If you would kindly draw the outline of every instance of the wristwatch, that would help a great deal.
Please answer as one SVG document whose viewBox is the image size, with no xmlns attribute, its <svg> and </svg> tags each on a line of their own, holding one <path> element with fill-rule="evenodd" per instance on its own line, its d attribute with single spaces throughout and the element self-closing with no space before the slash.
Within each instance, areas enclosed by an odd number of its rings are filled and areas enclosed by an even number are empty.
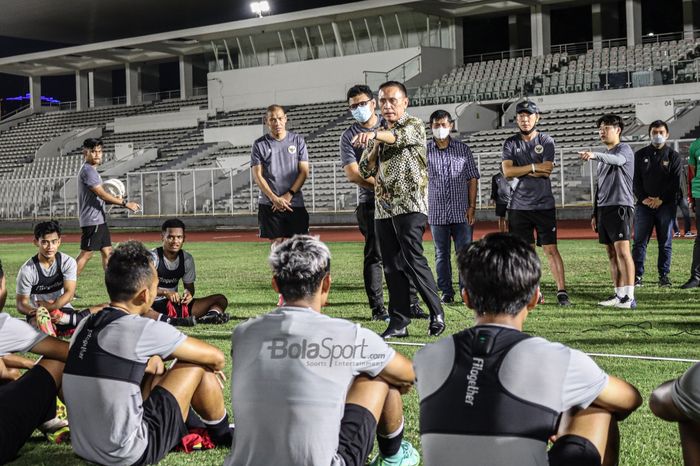
<svg viewBox="0 0 700 466">
<path fill-rule="evenodd" d="M 292 189 L 291 188 L 288 190 L 288 194 L 289 193 L 293 196 L 297 193 Z"/>
<path fill-rule="evenodd" d="M 123 207 L 126 207 L 127 205 L 127 200 L 125 199 L 123 199 L 121 203 L 122 208 Z"/>
</svg>

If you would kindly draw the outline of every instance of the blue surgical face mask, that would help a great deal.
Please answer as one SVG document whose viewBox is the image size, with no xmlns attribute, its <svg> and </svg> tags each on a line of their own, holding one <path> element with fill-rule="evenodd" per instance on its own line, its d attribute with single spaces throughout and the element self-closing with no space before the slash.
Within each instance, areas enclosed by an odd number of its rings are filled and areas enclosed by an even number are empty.
<svg viewBox="0 0 700 466">
<path fill-rule="evenodd" d="M 363 106 L 359 106 L 356 108 L 351 110 L 351 113 L 354 119 L 360 123 L 364 123 L 368 121 L 371 117 L 373 113 L 369 105 L 367 104 Z"/>
<path fill-rule="evenodd" d="M 658 145 L 663 145 L 666 141 L 667 138 L 664 136 L 660 134 L 654 134 L 651 139 L 653 144 Z"/>
</svg>

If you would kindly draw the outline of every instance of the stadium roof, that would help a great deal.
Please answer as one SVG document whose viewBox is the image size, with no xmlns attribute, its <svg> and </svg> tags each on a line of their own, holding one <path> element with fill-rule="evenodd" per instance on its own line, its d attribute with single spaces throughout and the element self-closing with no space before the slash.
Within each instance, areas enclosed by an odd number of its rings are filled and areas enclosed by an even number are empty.
<svg viewBox="0 0 700 466">
<path fill-rule="evenodd" d="M 0 30 L 3 36 L 41 40 L 57 40 L 81 44 L 68 47 L 0 58 L 0 72 L 19 75 L 38 76 L 69 74 L 81 70 L 122 66 L 126 63 L 132 63 L 170 59 L 178 56 L 205 53 L 212 50 L 210 41 L 252 34 L 263 29 L 269 31 L 279 29 L 317 24 L 320 20 L 338 20 L 369 13 L 379 15 L 404 10 L 415 10 L 438 16 L 462 16 L 521 10 L 536 4 L 553 4 L 574 3 L 570 0 L 367 0 L 256 18 L 245 19 L 216 24 L 94 42 L 90 38 L 114 37 L 117 32 L 123 37 L 125 28 L 130 29 L 133 22 L 136 30 L 142 30 L 143 18 L 147 18 L 155 30 L 162 30 L 164 25 L 182 24 L 183 16 L 195 15 L 195 23 L 212 14 L 212 0 L 178 0 L 176 8 L 171 0 L 123 0 L 113 1 L 73 0 L 62 2 L 51 0 L 3 0 L 3 13 L 0 17 Z M 249 2 L 238 0 L 237 8 Z M 219 10 L 225 4 L 216 0 Z"/>
</svg>

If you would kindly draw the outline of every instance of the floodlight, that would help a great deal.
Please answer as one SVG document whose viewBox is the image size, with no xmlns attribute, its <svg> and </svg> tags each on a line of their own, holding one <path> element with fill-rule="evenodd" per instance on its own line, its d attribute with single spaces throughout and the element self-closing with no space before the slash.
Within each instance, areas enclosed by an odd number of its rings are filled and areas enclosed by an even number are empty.
<svg viewBox="0 0 700 466">
<path fill-rule="evenodd" d="M 268 2 L 266 1 L 261 1 L 257 2 L 254 2 L 250 3 L 251 9 L 254 14 L 258 15 L 258 17 L 263 17 L 264 12 L 265 13 L 269 13 L 270 11 L 270 7 Z"/>
</svg>

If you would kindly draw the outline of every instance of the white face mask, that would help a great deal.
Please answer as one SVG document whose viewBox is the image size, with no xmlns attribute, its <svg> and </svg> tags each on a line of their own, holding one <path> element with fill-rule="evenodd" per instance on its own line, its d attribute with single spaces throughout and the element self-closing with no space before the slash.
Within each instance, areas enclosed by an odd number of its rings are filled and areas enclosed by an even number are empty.
<svg viewBox="0 0 700 466">
<path fill-rule="evenodd" d="M 660 134 L 654 134 L 651 139 L 653 144 L 657 145 L 661 145 L 665 143 L 667 139 L 666 137 Z"/>
<path fill-rule="evenodd" d="M 439 127 L 437 128 L 432 128 L 432 132 L 434 137 L 439 140 L 443 140 L 447 138 L 449 136 L 450 132 L 450 128 Z"/>
</svg>

